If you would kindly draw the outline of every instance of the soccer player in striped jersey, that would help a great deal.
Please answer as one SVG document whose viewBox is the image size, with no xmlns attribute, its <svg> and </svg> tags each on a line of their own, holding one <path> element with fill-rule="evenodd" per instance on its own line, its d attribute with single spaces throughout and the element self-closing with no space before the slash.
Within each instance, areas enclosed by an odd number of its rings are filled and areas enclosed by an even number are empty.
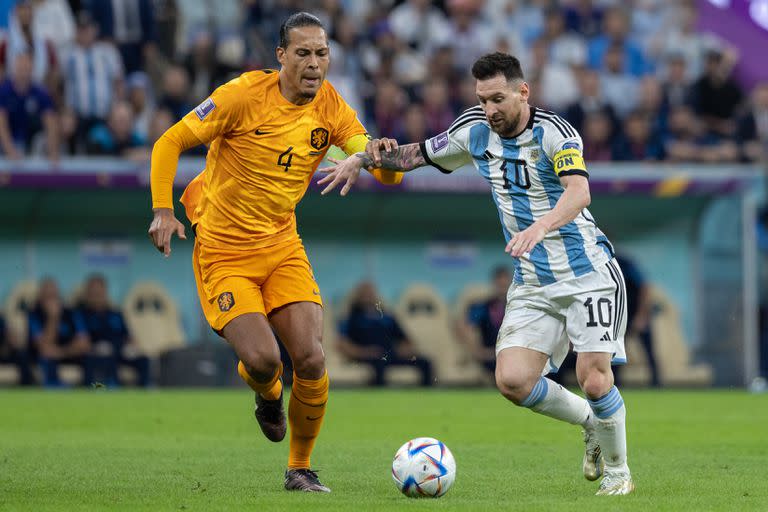
<svg viewBox="0 0 768 512">
<path fill-rule="evenodd" d="M 582 471 L 588 480 L 602 479 L 597 495 L 625 495 L 635 490 L 626 458 L 625 405 L 613 379 L 611 364 L 626 362 L 624 339 L 626 324 L 626 294 L 622 273 L 614 258 L 612 246 L 589 212 L 590 194 L 581 136 L 557 114 L 528 105 L 529 92 L 518 59 L 504 53 L 492 53 L 479 58 L 472 67 L 479 105 L 465 111 L 445 132 L 422 143 L 398 146 L 390 139 L 372 140 L 364 152 L 328 168 L 320 184 L 327 184 L 323 194 L 343 183 L 346 191 L 363 168 L 378 167 L 407 171 L 429 164 L 446 173 L 471 163 L 490 184 L 506 241 L 506 251 L 512 256 L 515 269 L 514 280 L 508 293 L 506 313 L 497 340 L 496 382 L 501 393 L 515 404 L 552 418 L 583 426 L 586 446 Z M 568 352 L 569 339 L 577 353 L 577 378 L 586 400 L 546 378 L 547 372 L 556 371 Z"/>
</svg>

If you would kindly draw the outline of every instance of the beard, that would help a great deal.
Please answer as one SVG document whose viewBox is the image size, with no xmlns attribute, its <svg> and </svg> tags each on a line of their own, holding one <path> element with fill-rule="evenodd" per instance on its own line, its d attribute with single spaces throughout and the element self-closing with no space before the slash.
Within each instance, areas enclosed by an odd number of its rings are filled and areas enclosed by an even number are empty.
<svg viewBox="0 0 768 512">
<path fill-rule="evenodd" d="M 521 117 L 521 113 L 519 111 L 511 120 L 503 119 L 499 122 L 495 124 L 493 123 L 489 123 L 492 130 L 499 135 L 503 137 L 510 137 L 515 134 L 516 128 L 519 122 Z"/>
</svg>

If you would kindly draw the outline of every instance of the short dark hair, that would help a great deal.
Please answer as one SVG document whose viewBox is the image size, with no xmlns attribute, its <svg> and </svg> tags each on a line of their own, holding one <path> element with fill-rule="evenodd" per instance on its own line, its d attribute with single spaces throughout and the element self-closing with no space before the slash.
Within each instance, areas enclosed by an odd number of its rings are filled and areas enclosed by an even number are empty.
<svg viewBox="0 0 768 512">
<path fill-rule="evenodd" d="M 281 25 L 279 34 L 280 38 L 278 46 L 284 49 L 288 47 L 289 43 L 289 31 L 296 28 L 308 26 L 316 26 L 325 29 L 325 28 L 320 19 L 316 16 L 307 12 L 298 12 L 288 17 Z"/>
<path fill-rule="evenodd" d="M 516 57 L 502 52 L 495 52 L 484 55 L 475 61 L 471 71 L 474 78 L 478 80 L 483 80 L 495 77 L 500 74 L 504 75 L 507 81 L 520 80 L 524 79 L 524 77 L 520 62 Z"/>
</svg>

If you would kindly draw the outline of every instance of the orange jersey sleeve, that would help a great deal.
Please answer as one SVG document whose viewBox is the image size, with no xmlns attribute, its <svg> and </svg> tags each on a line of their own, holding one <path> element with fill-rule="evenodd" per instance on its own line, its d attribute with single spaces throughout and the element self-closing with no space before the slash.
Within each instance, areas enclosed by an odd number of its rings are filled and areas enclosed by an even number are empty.
<svg viewBox="0 0 768 512">
<path fill-rule="evenodd" d="M 295 207 L 305 193 L 312 176 L 333 141 L 344 141 L 353 135 L 366 132 L 355 114 L 328 82 L 324 82 L 314 99 L 305 105 L 295 105 L 282 96 L 279 89 L 279 73 L 267 70 L 246 73 L 218 89 L 182 120 L 201 141 L 210 142 L 205 171 L 191 183 L 183 198 L 188 215 L 197 225 L 198 240 L 210 247 L 245 250 L 272 245 L 297 236 L 295 214 Z"/>
</svg>

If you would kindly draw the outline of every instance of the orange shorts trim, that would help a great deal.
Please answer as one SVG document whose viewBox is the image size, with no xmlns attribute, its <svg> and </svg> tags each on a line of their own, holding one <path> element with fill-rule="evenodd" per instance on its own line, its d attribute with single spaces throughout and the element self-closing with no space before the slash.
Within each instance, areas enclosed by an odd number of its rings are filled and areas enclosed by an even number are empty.
<svg viewBox="0 0 768 512">
<path fill-rule="evenodd" d="M 266 316 L 279 307 L 295 302 L 313 302 L 322 306 L 321 294 L 301 240 L 297 238 L 264 248 L 246 251 L 233 251 L 207 247 L 196 240 L 193 252 L 193 268 L 201 305 L 206 319 L 214 330 L 221 331 L 230 320 L 245 313 L 260 313 Z"/>
</svg>

